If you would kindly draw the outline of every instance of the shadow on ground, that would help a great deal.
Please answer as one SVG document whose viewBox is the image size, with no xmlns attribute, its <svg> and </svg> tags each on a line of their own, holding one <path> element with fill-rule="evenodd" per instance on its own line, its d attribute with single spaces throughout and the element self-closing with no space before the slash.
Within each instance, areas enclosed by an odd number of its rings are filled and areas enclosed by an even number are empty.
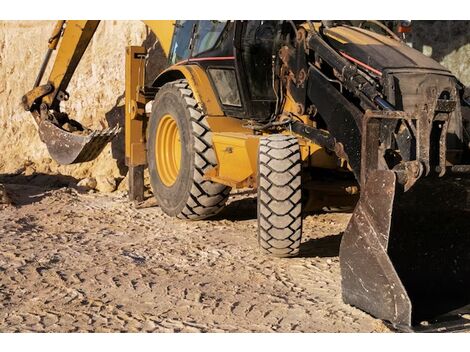
<svg viewBox="0 0 470 352">
<path fill-rule="evenodd" d="M 301 243 L 299 257 L 306 258 L 318 257 L 322 258 L 335 257 L 339 257 L 339 250 L 343 232 L 340 233 L 320 238 L 310 239 L 305 242 Z"/>
<path fill-rule="evenodd" d="M 39 201 L 46 196 L 48 191 L 65 187 L 77 188 L 76 187 L 78 181 L 75 177 L 60 175 L 52 175 L 39 173 L 35 173 L 30 175 L 18 174 L 0 174 L 0 184 L 3 184 L 9 197 L 12 201 L 13 205 L 21 206 L 30 204 Z"/>
<path fill-rule="evenodd" d="M 257 207 L 256 196 L 252 196 L 248 198 L 234 200 L 227 204 L 227 206 L 219 213 L 215 216 L 209 220 L 224 220 L 235 221 L 252 220 L 257 218 Z"/>
<path fill-rule="evenodd" d="M 316 257 L 324 258 L 333 257 L 338 257 L 340 245 L 343 234 L 343 232 L 337 234 L 333 234 L 322 238 L 309 239 L 301 244 L 300 249 L 299 257 L 307 258 Z M 257 218 L 257 210 L 256 197 L 255 196 L 248 198 L 235 200 L 229 203 L 221 212 L 210 220 L 221 220 L 223 219 L 231 221 L 235 221 L 252 220 Z"/>
</svg>

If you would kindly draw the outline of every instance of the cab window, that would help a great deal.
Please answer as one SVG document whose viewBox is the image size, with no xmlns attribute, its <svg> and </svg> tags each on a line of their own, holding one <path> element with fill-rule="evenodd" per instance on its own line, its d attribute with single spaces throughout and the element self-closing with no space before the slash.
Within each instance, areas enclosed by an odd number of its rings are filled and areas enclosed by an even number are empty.
<svg viewBox="0 0 470 352">
<path fill-rule="evenodd" d="M 226 27 L 227 21 L 209 20 L 205 20 L 203 21 L 199 21 L 198 27 L 196 30 L 195 43 L 192 55 L 195 56 L 206 51 L 210 50 L 215 47 L 225 27 Z"/>
<path fill-rule="evenodd" d="M 173 39 L 170 53 L 169 58 L 171 64 L 175 64 L 181 61 L 188 59 L 190 54 L 190 46 L 191 40 L 197 21 L 193 20 L 182 20 L 180 21 L 176 21 L 176 27 Z"/>
</svg>

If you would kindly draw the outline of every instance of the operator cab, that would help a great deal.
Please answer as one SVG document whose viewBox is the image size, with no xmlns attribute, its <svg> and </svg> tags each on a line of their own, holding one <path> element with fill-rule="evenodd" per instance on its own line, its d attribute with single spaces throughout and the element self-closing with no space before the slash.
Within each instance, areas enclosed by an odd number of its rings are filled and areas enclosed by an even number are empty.
<svg viewBox="0 0 470 352">
<path fill-rule="evenodd" d="M 261 121 L 269 119 L 274 111 L 276 99 L 273 83 L 273 70 L 274 60 L 277 56 L 277 49 L 276 40 L 280 29 L 281 21 L 229 21 L 207 20 L 202 21 L 188 20 L 176 21 L 176 26 L 170 50 L 169 59 L 169 65 L 195 64 L 203 68 L 207 73 L 212 86 L 217 93 L 220 105 L 226 115 L 241 118 Z"/>
</svg>

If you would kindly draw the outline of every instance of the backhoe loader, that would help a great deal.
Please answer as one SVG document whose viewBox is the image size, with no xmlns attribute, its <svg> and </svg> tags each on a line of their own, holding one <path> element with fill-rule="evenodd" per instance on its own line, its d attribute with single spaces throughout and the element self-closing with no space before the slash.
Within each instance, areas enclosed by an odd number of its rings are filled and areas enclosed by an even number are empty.
<svg viewBox="0 0 470 352">
<path fill-rule="evenodd" d="M 343 300 L 403 330 L 459 329 L 470 325 L 465 308 L 470 302 L 470 222 L 469 90 L 446 68 L 403 43 L 398 37 L 353 26 L 345 21 L 144 21 L 155 34 L 168 60 L 168 67 L 146 84 L 145 73 L 147 53 L 144 47 L 132 46 L 126 48 L 125 133 L 125 156 L 129 171 L 129 197 L 134 200 L 143 198 L 143 169 L 148 168 L 153 192 L 162 210 L 168 215 L 191 220 L 208 218 L 222 210 L 232 189 L 249 188 L 258 190 L 258 245 L 263 253 L 280 257 L 297 256 L 301 243 L 303 214 L 330 206 L 356 206 L 339 247 Z M 55 160 L 63 164 L 80 163 L 94 159 L 120 130 L 118 125 L 102 131 L 91 131 L 60 110 L 60 102 L 69 98 L 67 86 L 98 25 L 98 21 L 58 21 L 49 42 L 49 48 L 33 89 L 23 97 L 23 105 L 34 117 L 42 140 Z M 42 80 L 54 49 L 57 53 L 47 82 Z"/>
</svg>

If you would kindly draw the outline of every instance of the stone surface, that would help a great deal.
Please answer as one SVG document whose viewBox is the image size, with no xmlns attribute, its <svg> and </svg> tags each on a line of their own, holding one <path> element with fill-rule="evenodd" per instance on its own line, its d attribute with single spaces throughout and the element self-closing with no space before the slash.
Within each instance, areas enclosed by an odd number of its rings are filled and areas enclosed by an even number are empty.
<svg viewBox="0 0 470 352">
<path fill-rule="evenodd" d="M 413 31 L 411 37 L 412 46 L 416 49 L 421 51 L 426 55 L 431 57 L 448 68 L 466 85 L 470 85 L 470 71 L 468 67 L 470 60 L 470 21 L 413 21 Z"/>
<path fill-rule="evenodd" d="M 95 189 L 96 189 L 97 185 L 97 182 L 95 178 L 93 177 L 88 177 L 81 180 L 77 183 L 77 186 L 86 190 Z"/>
<path fill-rule="evenodd" d="M 110 176 L 103 175 L 99 175 L 97 176 L 96 177 L 96 186 L 95 188 L 99 191 L 105 193 L 109 193 L 115 191 L 117 187 L 115 178 L 114 178 Z"/>
</svg>

